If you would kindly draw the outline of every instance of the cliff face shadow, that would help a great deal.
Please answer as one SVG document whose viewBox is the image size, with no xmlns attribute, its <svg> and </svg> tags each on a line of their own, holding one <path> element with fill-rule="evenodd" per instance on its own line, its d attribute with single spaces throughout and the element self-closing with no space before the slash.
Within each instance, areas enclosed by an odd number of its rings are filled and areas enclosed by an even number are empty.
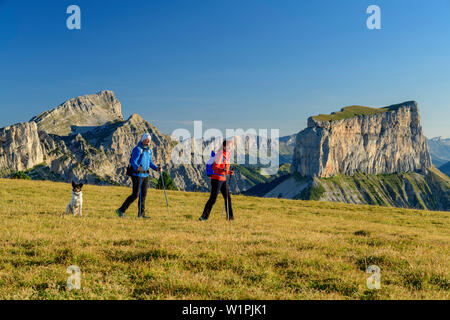
<svg viewBox="0 0 450 320">
<path fill-rule="evenodd" d="M 119 127 L 125 122 L 121 121 L 112 121 L 114 122 L 109 122 L 101 126 L 71 126 L 71 135 L 75 135 L 79 134 L 87 141 L 95 147 L 98 148 L 102 145 L 106 148 L 110 148 L 110 144 L 106 141 L 117 129 Z"/>
<path fill-rule="evenodd" d="M 80 134 L 82 135 L 90 131 L 92 131 L 100 127 L 98 126 L 80 126 L 72 125 L 71 127 L 70 125 L 71 131 L 69 135 L 73 135 Z"/>
</svg>

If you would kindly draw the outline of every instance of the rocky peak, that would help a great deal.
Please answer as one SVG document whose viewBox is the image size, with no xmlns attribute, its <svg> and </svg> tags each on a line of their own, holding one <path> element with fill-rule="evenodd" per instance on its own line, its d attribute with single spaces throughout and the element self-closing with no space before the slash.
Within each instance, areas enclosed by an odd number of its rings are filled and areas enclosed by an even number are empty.
<svg viewBox="0 0 450 320">
<path fill-rule="evenodd" d="M 44 131 L 50 134 L 56 134 L 62 136 L 74 133 L 86 131 L 93 127 L 100 126 L 111 121 L 123 120 L 120 103 L 117 99 L 112 91 L 105 90 L 95 94 L 82 96 L 68 100 L 52 110 L 46 111 L 30 120 L 36 122 L 39 130 Z"/>
<path fill-rule="evenodd" d="M 421 171 L 431 167 L 431 160 L 426 141 L 421 129 L 418 105 L 413 101 L 382 108 L 373 108 L 357 106 L 348 107 L 330 115 L 319 115 L 308 119 L 308 127 L 297 135 L 296 145 L 291 170 L 304 176 L 330 177 L 340 173 L 351 175 L 357 172 L 371 174 L 378 174 Z"/>
<path fill-rule="evenodd" d="M 141 123 L 145 121 L 139 114 L 132 114 L 128 119 L 127 121 L 131 123 Z"/>
</svg>

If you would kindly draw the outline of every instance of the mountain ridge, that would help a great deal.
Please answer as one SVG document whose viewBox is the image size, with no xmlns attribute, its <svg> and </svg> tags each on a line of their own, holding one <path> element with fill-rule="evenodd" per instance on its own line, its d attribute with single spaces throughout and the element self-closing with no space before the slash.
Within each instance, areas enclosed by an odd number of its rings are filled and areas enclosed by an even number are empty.
<svg viewBox="0 0 450 320">
<path fill-rule="evenodd" d="M 130 180 L 125 174 L 132 148 L 136 145 L 144 132 L 151 133 L 154 162 L 162 164 L 164 169 L 169 172 L 177 187 L 182 190 L 193 191 L 208 191 L 210 187 L 209 179 L 202 164 L 186 164 L 178 165 L 171 162 L 171 154 L 176 143 L 169 136 L 164 134 L 138 114 L 132 114 L 126 121 L 122 116 L 120 103 L 112 91 L 105 90 L 98 93 L 70 99 L 58 106 L 40 114 L 27 122 L 17 124 L 0 129 L 0 176 L 6 177 L 17 171 L 26 171 L 28 175 L 36 179 L 45 179 L 57 181 L 67 181 L 74 180 L 92 184 L 130 185 Z M 230 189 L 237 193 L 252 187 L 259 181 L 266 181 L 270 179 L 260 174 L 257 168 L 245 168 L 236 166 L 236 179 L 230 180 Z M 151 180 L 159 177 L 159 173 L 151 172 Z"/>
<path fill-rule="evenodd" d="M 296 145 L 290 175 L 280 179 L 278 184 L 268 184 L 249 189 L 246 193 L 266 197 L 312 200 L 391 206 L 409 208 L 439 210 L 450 210 L 450 178 L 431 165 L 431 159 L 426 140 L 421 129 L 419 110 L 416 102 L 411 101 L 384 108 L 382 112 L 371 110 L 366 114 L 353 114 L 350 118 L 339 115 L 339 119 L 317 118 L 312 117 L 308 118 L 308 127 L 297 134 Z"/>
<path fill-rule="evenodd" d="M 54 134 L 63 135 L 69 135 L 72 131 L 72 126 L 97 126 L 102 125 L 110 121 L 119 120 L 123 120 L 123 116 L 121 110 L 121 104 L 115 96 L 114 92 L 109 90 L 104 90 L 94 94 L 86 95 L 70 99 L 52 109 L 43 112 L 37 116 L 33 117 L 29 122 L 35 122 L 38 126 L 39 130 Z"/>
<path fill-rule="evenodd" d="M 435 137 L 427 140 L 427 142 L 432 160 L 434 165 L 439 168 L 445 164 L 450 161 L 450 138 Z"/>
<path fill-rule="evenodd" d="M 280 138 L 278 156 L 282 165 L 277 175 L 267 177 L 261 174 L 261 166 L 235 165 L 236 174 L 229 182 L 232 192 L 259 196 L 375 204 L 438 210 L 449 210 L 449 178 L 432 167 L 426 140 L 423 135 L 417 103 L 407 102 L 381 112 L 365 111 L 371 114 L 356 114 L 349 118 L 326 121 L 308 118 L 308 127 L 298 134 Z M 145 131 L 151 133 L 155 164 L 162 164 L 165 171 L 169 173 L 178 189 L 189 191 L 209 191 L 210 183 L 203 164 L 175 164 L 170 160 L 175 147 L 192 141 L 174 141 L 136 113 L 124 120 L 121 105 L 112 91 L 105 90 L 93 95 L 87 95 L 69 100 L 59 106 L 32 118 L 32 121 L 13 125 L 0 129 L 0 176 L 8 176 L 17 171 L 25 171 L 32 178 L 66 182 L 72 180 L 101 185 L 131 185 L 125 173 L 131 151 Z M 254 140 L 238 136 L 237 140 L 242 146 L 249 144 L 257 147 L 262 143 L 258 136 Z M 152 171 L 150 180 L 155 181 L 160 175 Z M 200 141 L 204 148 L 210 141 Z"/>
<path fill-rule="evenodd" d="M 352 175 L 356 171 L 371 174 L 393 173 L 398 172 L 420 171 L 431 167 L 431 160 L 420 122 L 417 102 L 406 102 L 384 108 L 389 111 L 364 115 L 358 115 L 348 118 L 331 121 L 318 120 L 311 116 L 308 120 L 308 127 L 298 134 L 291 169 L 293 173 L 297 172 L 303 176 L 310 176 L 329 177 L 339 173 Z"/>
</svg>

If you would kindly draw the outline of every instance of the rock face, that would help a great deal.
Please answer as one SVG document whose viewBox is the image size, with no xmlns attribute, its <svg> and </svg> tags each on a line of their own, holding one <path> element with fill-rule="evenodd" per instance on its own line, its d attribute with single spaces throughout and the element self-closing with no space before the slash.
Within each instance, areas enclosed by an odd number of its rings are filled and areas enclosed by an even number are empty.
<svg viewBox="0 0 450 320">
<path fill-rule="evenodd" d="M 406 102 L 402 104 L 383 108 L 387 111 L 370 114 L 364 114 L 338 120 L 324 121 L 312 117 L 308 119 L 308 127 L 297 135 L 296 145 L 291 169 L 293 173 L 298 173 L 303 176 L 331 177 L 337 174 L 352 175 L 357 172 L 368 174 L 384 174 L 406 172 L 422 172 L 426 169 L 431 167 L 431 160 L 421 126 L 417 102 Z"/>
<path fill-rule="evenodd" d="M 290 175 L 285 177 L 276 185 L 258 186 L 261 191 L 259 196 L 309 200 L 329 201 L 434 210 L 450 210 L 450 178 L 432 166 L 426 140 L 423 135 L 416 101 L 401 104 L 378 109 L 357 106 L 347 107 L 336 113 L 308 118 L 308 127 L 297 135 L 296 144 Z"/>
<path fill-rule="evenodd" d="M 99 93 L 71 99 L 56 108 L 41 114 L 28 122 L 0 129 L 0 177 L 6 177 L 16 171 L 27 171 L 28 175 L 34 179 L 60 181 L 68 181 L 74 180 L 92 184 L 107 185 L 130 185 L 131 181 L 125 174 L 131 152 L 138 142 L 144 132 L 150 133 L 152 137 L 153 162 L 157 164 L 163 164 L 164 171 L 168 171 L 178 189 L 192 191 L 206 191 L 210 188 L 204 165 L 185 164 L 177 165 L 171 161 L 172 151 L 176 143 L 136 113 L 125 121 L 122 116 L 120 103 L 111 91 L 103 91 Z M 236 178 L 230 182 L 230 190 L 237 191 L 248 189 L 256 184 L 237 171 Z M 159 173 L 151 171 L 151 176 L 159 179 Z"/>
<path fill-rule="evenodd" d="M 20 171 L 34 166 L 44 161 L 44 154 L 41 145 L 36 124 L 32 122 L 27 123 L 22 123 L 10 126 L 0 129 L 0 172 L 7 173 L 11 171 Z"/>
<path fill-rule="evenodd" d="M 113 121 L 84 132 L 67 136 L 60 136 L 40 131 L 40 137 L 44 152 L 47 156 L 50 171 L 60 176 L 63 181 L 77 180 L 93 184 L 111 184 L 130 185 L 131 181 L 125 174 L 125 169 L 128 164 L 132 149 L 136 146 L 144 132 L 150 133 L 152 137 L 153 163 L 162 164 L 164 169 L 169 172 L 178 188 L 185 190 L 189 190 L 198 188 L 206 190 L 208 186 L 203 175 L 203 168 L 188 165 L 180 166 L 173 165 L 170 160 L 172 145 L 168 137 L 160 133 L 158 129 L 138 115 L 135 114 L 125 121 Z M 151 177 L 159 178 L 159 173 L 151 171 Z"/>
<path fill-rule="evenodd" d="M 99 126 L 111 121 L 122 120 L 121 105 L 112 91 L 102 91 L 96 94 L 87 95 L 68 100 L 59 106 L 51 110 L 42 113 L 30 120 L 37 123 L 39 130 L 44 131 L 50 134 L 55 134 L 63 136 L 88 130 L 92 127 Z"/>
</svg>

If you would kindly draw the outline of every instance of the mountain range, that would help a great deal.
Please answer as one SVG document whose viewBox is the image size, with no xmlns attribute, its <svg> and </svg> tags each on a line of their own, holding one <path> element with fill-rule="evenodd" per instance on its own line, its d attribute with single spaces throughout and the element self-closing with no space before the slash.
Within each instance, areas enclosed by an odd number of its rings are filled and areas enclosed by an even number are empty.
<svg viewBox="0 0 450 320">
<path fill-rule="evenodd" d="M 328 115 L 313 116 L 308 119 L 308 127 L 297 134 L 290 174 L 269 183 L 256 186 L 245 193 L 249 195 L 295 199 L 344 202 L 348 203 L 369 204 L 435 210 L 450 210 L 450 178 L 433 166 L 428 146 L 421 127 L 418 103 L 410 101 L 382 108 L 373 108 L 361 106 L 350 106 Z"/>
<path fill-rule="evenodd" d="M 157 128 L 137 114 L 133 114 L 127 119 L 123 118 L 121 104 L 112 91 L 102 91 L 96 94 L 87 95 L 71 99 L 58 106 L 33 117 L 30 121 L 13 125 L 0 129 L 0 176 L 7 177 L 18 171 L 25 171 L 32 179 L 47 179 L 55 181 L 69 181 L 73 180 L 102 185 L 130 185 L 130 179 L 124 174 L 132 150 L 144 132 L 149 132 L 152 137 L 152 147 L 154 151 L 154 162 L 162 164 L 165 171 L 169 172 L 178 189 L 190 191 L 207 191 L 209 187 L 209 179 L 206 175 L 204 165 L 200 164 L 175 164 L 170 160 L 173 149 L 179 142 L 172 140 L 170 136 L 161 133 Z M 230 187 L 235 193 L 244 191 L 258 184 L 270 181 L 273 178 L 261 174 L 259 166 L 236 166 L 236 179 L 230 180 Z M 237 143 L 245 143 L 244 137 L 236 137 Z M 159 173 L 150 172 L 154 183 Z M 291 161 L 287 157 L 283 163 Z M 202 141 L 203 147 L 208 142 Z M 289 149 L 283 145 L 283 150 Z M 254 141 L 259 141 L 257 136 Z"/>
<path fill-rule="evenodd" d="M 433 164 L 437 168 L 448 175 L 450 175 L 450 138 L 445 139 L 441 137 L 436 137 L 431 139 L 427 139 L 427 142 Z"/>
<path fill-rule="evenodd" d="M 411 101 L 379 109 L 359 106 L 348 107 L 330 115 L 321 115 L 308 118 L 308 127 L 297 134 L 279 138 L 278 158 L 281 166 L 277 174 L 273 176 L 264 175 L 260 165 L 235 165 L 236 175 L 230 182 L 231 190 L 249 195 L 375 204 L 439 210 L 449 210 L 449 184 L 447 176 L 432 166 L 432 158 L 435 165 L 448 165 L 450 156 L 448 139 L 433 138 L 427 141 L 423 135 L 417 103 Z M 130 185 L 129 178 L 124 174 L 132 150 L 144 132 L 151 133 L 155 164 L 162 164 L 180 190 L 195 191 L 207 191 L 210 186 L 203 164 L 177 164 L 172 161 L 172 151 L 188 141 L 179 142 L 160 132 L 157 128 L 136 113 L 124 120 L 121 104 L 111 90 L 71 99 L 34 117 L 30 121 L 13 125 L 0 129 L 0 177 L 10 177 L 18 171 L 24 172 L 33 179 L 60 181 L 82 181 L 86 183 L 104 185 Z M 249 144 L 248 136 L 237 136 L 234 141 L 242 148 Z M 152 185 L 156 183 L 159 173 L 151 172 Z M 253 143 L 260 145 L 262 140 L 256 136 Z M 204 147 L 209 141 L 200 141 Z M 246 153 L 247 160 L 251 158 L 251 154 Z"/>
</svg>

